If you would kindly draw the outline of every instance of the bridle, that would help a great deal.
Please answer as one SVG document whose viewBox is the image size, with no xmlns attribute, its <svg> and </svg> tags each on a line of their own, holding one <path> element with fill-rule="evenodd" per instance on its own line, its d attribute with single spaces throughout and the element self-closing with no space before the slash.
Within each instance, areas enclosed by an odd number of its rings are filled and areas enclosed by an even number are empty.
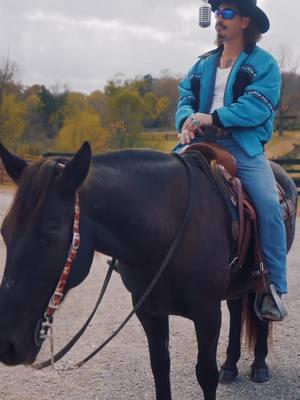
<svg viewBox="0 0 300 400">
<path fill-rule="evenodd" d="M 64 290 L 69 276 L 80 245 L 80 236 L 79 232 L 80 216 L 80 210 L 79 195 L 76 191 L 75 196 L 74 212 L 73 227 L 73 236 L 71 244 L 69 250 L 67 259 L 55 290 L 51 297 L 46 310 L 42 319 L 39 321 L 35 338 L 36 344 L 40 344 L 44 340 L 47 338 L 50 338 L 52 349 L 53 343 L 53 316 L 55 312 L 59 307 L 62 301 L 64 294 Z"/>
<path fill-rule="evenodd" d="M 76 257 L 80 244 L 79 224 L 80 222 L 80 211 L 79 196 L 77 191 L 75 194 L 74 216 L 73 225 L 73 237 L 71 245 L 69 251 L 66 263 L 64 267 L 56 288 L 50 300 L 46 311 L 44 314 L 44 318 L 47 320 L 51 319 L 61 303 L 62 299 L 64 295 L 64 291 L 67 281 L 69 275 L 71 270 L 72 265 Z M 43 338 L 44 331 L 41 329 L 40 333 L 40 337 Z"/>
<path fill-rule="evenodd" d="M 40 363 L 31 366 L 36 369 L 42 369 L 50 365 L 55 369 L 55 362 L 62 358 L 73 346 L 78 340 L 86 329 L 89 323 L 93 317 L 104 295 L 114 268 L 116 259 L 112 259 L 96 304 L 91 314 L 81 329 L 69 342 L 65 347 L 56 354 L 54 354 L 53 316 L 53 315 L 58 308 L 63 298 L 65 286 L 78 250 L 80 243 L 79 227 L 80 221 L 80 208 L 78 191 L 75 194 L 75 206 L 73 226 L 73 239 L 69 251 L 67 260 L 57 285 L 55 291 L 50 300 L 42 321 L 39 322 L 36 336 L 38 336 L 39 343 L 35 344 L 40 345 L 42 340 L 50 338 L 50 349 L 51 355 L 50 359 Z M 116 330 L 100 346 L 84 359 L 76 364 L 72 367 L 64 368 L 61 370 L 72 370 L 80 367 L 93 357 L 113 339 L 119 333 L 132 317 L 141 307 L 151 292 L 171 260 L 183 235 L 191 210 L 192 175 L 190 167 L 186 160 L 178 154 L 172 153 L 186 168 L 189 183 L 187 204 L 183 221 L 171 243 L 167 253 L 164 258 L 157 272 L 144 293 L 139 299 L 129 314 Z"/>
</svg>

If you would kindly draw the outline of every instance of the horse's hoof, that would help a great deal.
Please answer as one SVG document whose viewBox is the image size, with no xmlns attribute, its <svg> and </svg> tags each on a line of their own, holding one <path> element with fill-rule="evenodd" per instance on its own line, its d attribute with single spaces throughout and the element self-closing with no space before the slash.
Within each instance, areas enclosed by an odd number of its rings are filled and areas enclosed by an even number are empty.
<svg viewBox="0 0 300 400">
<path fill-rule="evenodd" d="M 256 367 L 251 367 L 251 379 L 253 382 L 260 383 L 267 382 L 269 379 L 269 371 L 268 367 L 264 367 L 260 368 Z"/>
<path fill-rule="evenodd" d="M 233 369 L 226 369 L 222 367 L 221 367 L 219 375 L 219 383 L 224 384 L 230 384 L 235 382 L 238 375 L 238 370 L 237 368 Z"/>
</svg>

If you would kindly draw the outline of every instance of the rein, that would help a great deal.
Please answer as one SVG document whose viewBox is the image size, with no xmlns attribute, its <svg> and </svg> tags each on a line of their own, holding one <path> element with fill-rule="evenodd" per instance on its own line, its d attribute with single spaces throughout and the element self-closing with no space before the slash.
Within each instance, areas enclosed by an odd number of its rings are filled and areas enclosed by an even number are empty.
<svg viewBox="0 0 300 400">
<path fill-rule="evenodd" d="M 55 362 L 61 359 L 74 345 L 85 331 L 89 323 L 93 317 L 103 297 L 107 287 L 117 259 L 113 258 L 108 271 L 99 297 L 92 313 L 81 329 L 70 341 L 64 348 L 54 355 L 53 320 L 53 314 L 59 306 L 63 297 L 63 291 L 66 284 L 66 280 L 70 272 L 72 264 L 75 258 L 80 243 L 79 228 L 80 211 L 79 204 L 79 197 L 76 191 L 75 202 L 75 211 L 73 227 L 73 240 L 69 252 L 68 258 L 54 294 L 50 300 L 47 310 L 44 315 L 44 321 L 40 330 L 40 339 L 50 338 L 50 344 L 51 358 L 38 364 L 31 366 L 36 369 L 42 369 L 50 365 L 55 369 Z M 186 160 L 178 154 L 172 153 L 184 165 L 187 172 L 189 188 L 188 189 L 188 198 L 184 218 L 180 227 L 171 243 L 167 253 L 162 262 L 156 274 L 143 294 L 134 306 L 132 310 L 116 330 L 95 350 L 85 358 L 72 367 L 64 368 L 61 371 L 67 371 L 79 368 L 92 358 L 108 344 L 123 328 L 140 308 L 148 297 L 171 260 L 176 250 L 184 232 L 185 227 L 189 217 L 191 208 L 192 176 L 190 167 Z M 50 335 L 46 334 L 49 328 Z M 73 260 L 69 263 L 69 259 Z"/>
</svg>

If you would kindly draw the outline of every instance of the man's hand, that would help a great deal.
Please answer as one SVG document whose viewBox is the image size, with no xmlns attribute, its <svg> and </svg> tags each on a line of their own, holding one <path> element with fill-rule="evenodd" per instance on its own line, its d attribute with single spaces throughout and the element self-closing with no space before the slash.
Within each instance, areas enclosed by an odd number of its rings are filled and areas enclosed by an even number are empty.
<svg viewBox="0 0 300 400">
<path fill-rule="evenodd" d="M 190 143 L 192 139 L 194 139 L 196 135 L 200 135 L 203 134 L 203 127 L 208 125 L 212 125 L 212 116 L 209 114 L 199 113 L 195 113 L 187 119 L 183 125 L 181 134 L 178 135 L 181 144 L 188 144 Z"/>
</svg>

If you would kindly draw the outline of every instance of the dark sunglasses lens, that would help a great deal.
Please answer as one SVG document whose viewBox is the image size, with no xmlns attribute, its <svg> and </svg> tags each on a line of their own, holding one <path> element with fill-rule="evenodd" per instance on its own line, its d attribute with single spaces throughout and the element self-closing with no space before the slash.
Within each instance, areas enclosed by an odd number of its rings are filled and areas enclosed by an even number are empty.
<svg viewBox="0 0 300 400">
<path fill-rule="evenodd" d="M 224 19 L 233 19 L 236 14 L 236 12 L 234 10 L 230 9 L 226 9 L 222 11 L 224 12 L 222 14 L 224 15 L 222 15 Z"/>
<path fill-rule="evenodd" d="M 226 20 L 233 19 L 237 13 L 235 10 L 229 9 L 225 9 L 223 10 L 216 10 L 215 13 L 215 17 L 218 18 L 219 16 L 223 16 L 221 17 Z"/>
</svg>

